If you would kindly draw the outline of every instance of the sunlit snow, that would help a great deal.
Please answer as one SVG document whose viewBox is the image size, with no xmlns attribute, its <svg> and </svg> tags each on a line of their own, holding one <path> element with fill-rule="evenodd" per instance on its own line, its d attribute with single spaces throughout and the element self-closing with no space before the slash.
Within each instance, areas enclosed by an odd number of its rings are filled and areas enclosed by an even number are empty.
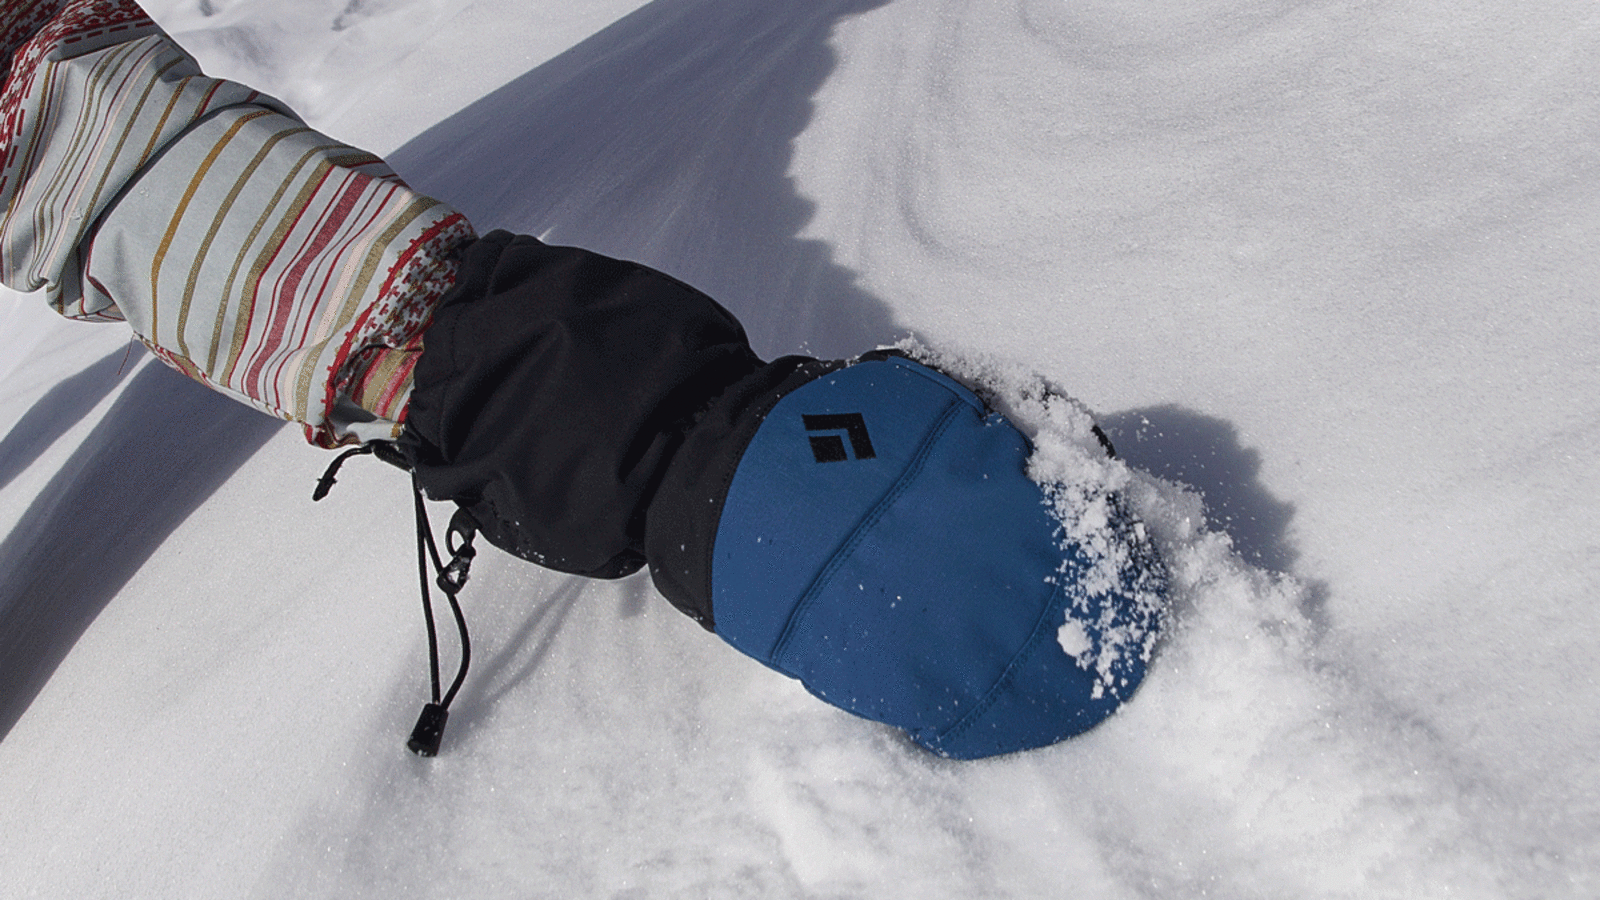
<svg viewBox="0 0 1600 900">
<path fill-rule="evenodd" d="M 422 761 L 403 748 L 428 687 L 406 480 L 381 463 L 350 463 L 327 501 L 308 500 L 328 457 L 287 429 L 155 364 L 119 327 L 59 321 L 36 297 L 0 296 L 0 894 L 19 897 L 1433 898 L 1600 897 L 1600 61 L 1600 12 L 1585 0 L 806 0 L 149 0 L 147 8 L 215 74 L 241 79 L 290 103 L 321 130 L 387 155 L 411 184 L 459 206 L 484 231 L 500 226 L 647 262 L 705 289 L 742 318 L 759 353 L 853 354 L 905 340 L 1063 391 L 1058 433 L 1091 447 L 1076 410 L 1092 410 L 1126 462 L 1112 476 L 1168 561 L 1172 614 L 1145 681 L 1120 713 L 1090 733 L 1054 747 L 971 764 L 934 758 L 889 729 L 838 712 L 707 634 L 636 577 L 609 584 L 556 575 L 486 550 L 463 597 L 477 643 L 440 757 Z M 1027 406 L 1021 386 L 997 402 Z"/>
</svg>

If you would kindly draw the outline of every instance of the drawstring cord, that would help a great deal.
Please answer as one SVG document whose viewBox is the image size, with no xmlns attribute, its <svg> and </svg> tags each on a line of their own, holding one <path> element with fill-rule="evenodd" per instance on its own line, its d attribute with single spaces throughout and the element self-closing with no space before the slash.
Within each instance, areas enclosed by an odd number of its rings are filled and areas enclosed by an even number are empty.
<svg viewBox="0 0 1600 900">
<path fill-rule="evenodd" d="M 407 748 L 421 757 L 437 756 L 448 715 L 448 708 L 464 683 L 470 662 L 470 640 L 466 623 L 457 595 L 467 582 L 471 562 L 477 552 L 471 544 L 477 532 L 476 523 L 465 511 L 458 508 L 447 530 L 446 548 L 452 556 L 447 564 L 441 559 L 424 504 L 424 491 L 412 471 L 412 490 L 416 517 L 419 578 L 427 636 L 430 667 L 431 702 L 426 704 L 407 742 Z M 437 574 L 433 582 L 445 594 L 457 627 L 461 648 L 459 669 L 449 689 L 441 696 L 438 639 L 429 580 L 429 562 Z M 393 443 L 374 441 L 344 452 L 334 459 L 318 482 L 311 499 L 322 500 L 336 482 L 336 475 L 344 463 L 352 456 L 370 454 L 403 469 L 410 469 L 409 463 Z"/>
<path fill-rule="evenodd" d="M 336 482 L 336 475 L 345 462 L 351 457 L 357 455 L 371 454 L 375 452 L 375 442 L 353 448 L 342 453 L 332 461 L 319 480 L 312 496 L 313 502 L 323 500 Z"/>
<path fill-rule="evenodd" d="M 419 579 L 428 640 L 431 682 L 431 702 L 425 705 L 407 743 L 408 749 L 420 756 L 431 757 L 437 755 L 448 715 L 448 708 L 464 682 L 470 662 L 470 641 L 466 623 L 457 595 L 467 581 L 471 562 L 476 552 L 471 543 L 476 531 L 475 523 L 459 508 L 448 527 L 446 547 L 452 555 L 447 565 L 441 560 L 424 505 L 424 493 L 413 472 L 413 493 L 417 524 Z M 438 642 L 429 579 L 428 564 L 430 560 L 436 573 L 435 584 L 445 594 L 457 626 L 461 649 L 459 669 L 450 687 L 441 699 Z"/>
</svg>

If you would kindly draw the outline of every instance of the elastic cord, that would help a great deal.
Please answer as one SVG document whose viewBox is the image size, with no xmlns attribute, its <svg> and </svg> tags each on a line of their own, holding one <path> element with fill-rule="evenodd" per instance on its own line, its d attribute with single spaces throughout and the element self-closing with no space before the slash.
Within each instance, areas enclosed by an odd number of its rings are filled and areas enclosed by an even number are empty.
<svg viewBox="0 0 1600 900">
<path fill-rule="evenodd" d="M 417 553 L 420 591 L 426 628 L 431 686 L 431 703 L 441 705 L 439 665 L 437 632 L 431 599 L 428 566 L 430 555 L 436 568 L 441 568 L 424 504 L 422 491 L 413 474 L 413 494 L 417 531 Z"/>
<path fill-rule="evenodd" d="M 449 708 L 464 682 L 470 665 L 470 639 L 464 615 L 456 595 L 467 581 L 470 563 L 476 552 L 471 544 L 476 528 L 472 520 L 459 510 L 450 525 L 447 547 L 452 555 L 449 564 L 442 562 L 426 513 L 423 491 L 413 472 L 413 494 L 417 523 L 419 580 L 427 631 L 430 669 L 431 702 L 425 706 L 408 742 L 408 748 L 419 755 L 429 757 L 437 755 Z M 441 698 L 438 641 L 429 583 L 428 565 L 430 560 L 436 573 L 435 583 L 445 595 L 457 627 L 460 643 L 460 665 L 451 685 Z"/>
<path fill-rule="evenodd" d="M 470 640 L 466 622 L 457 595 L 467 581 L 471 561 L 476 553 L 471 543 L 477 532 L 476 522 L 465 511 L 458 508 L 449 526 L 446 545 L 452 556 L 448 564 L 442 561 L 435 542 L 424 503 L 424 493 L 416 475 L 412 471 L 412 487 L 416 522 L 419 581 L 427 634 L 430 674 L 430 698 L 410 736 L 407 747 L 419 755 L 429 757 L 437 754 L 448 715 L 448 708 L 464 683 L 470 663 Z M 457 627 L 460 643 L 460 664 L 454 680 L 441 698 L 438 637 L 432 603 L 428 565 L 430 560 L 436 574 L 434 582 L 445 595 Z M 313 500 L 323 500 L 335 482 L 337 473 L 349 457 L 370 453 L 397 467 L 410 470 L 409 462 L 393 443 L 374 441 L 344 452 L 332 461 L 313 492 Z"/>
</svg>

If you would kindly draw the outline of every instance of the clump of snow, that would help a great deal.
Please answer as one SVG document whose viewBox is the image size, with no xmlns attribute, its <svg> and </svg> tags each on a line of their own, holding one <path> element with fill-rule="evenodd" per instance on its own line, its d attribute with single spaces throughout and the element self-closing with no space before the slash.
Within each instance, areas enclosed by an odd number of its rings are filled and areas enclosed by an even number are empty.
<svg viewBox="0 0 1600 900">
<path fill-rule="evenodd" d="M 1090 653 L 1093 646 L 1083 624 L 1074 618 L 1068 617 L 1058 629 L 1057 634 L 1057 643 L 1069 655 L 1079 660 L 1081 665 L 1085 659 L 1091 658 Z"/>
</svg>

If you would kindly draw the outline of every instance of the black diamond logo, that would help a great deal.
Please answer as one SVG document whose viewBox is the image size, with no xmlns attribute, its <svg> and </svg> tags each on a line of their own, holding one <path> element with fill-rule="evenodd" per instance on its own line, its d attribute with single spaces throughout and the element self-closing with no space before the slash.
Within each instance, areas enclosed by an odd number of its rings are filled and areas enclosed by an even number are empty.
<svg viewBox="0 0 1600 900">
<path fill-rule="evenodd" d="M 806 432 L 840 432 L 844 433 L 812 434 L 809 439 L 814 458 L 818 463 L 847 461 L 851 459 L 862 460 L 875 458 L 875 454 L 863 416 L 858 413 L 843 414 L 803 415 L 802 419 Z M 846 437 L 849 443 L 847 450 Z"/>
</svg>

